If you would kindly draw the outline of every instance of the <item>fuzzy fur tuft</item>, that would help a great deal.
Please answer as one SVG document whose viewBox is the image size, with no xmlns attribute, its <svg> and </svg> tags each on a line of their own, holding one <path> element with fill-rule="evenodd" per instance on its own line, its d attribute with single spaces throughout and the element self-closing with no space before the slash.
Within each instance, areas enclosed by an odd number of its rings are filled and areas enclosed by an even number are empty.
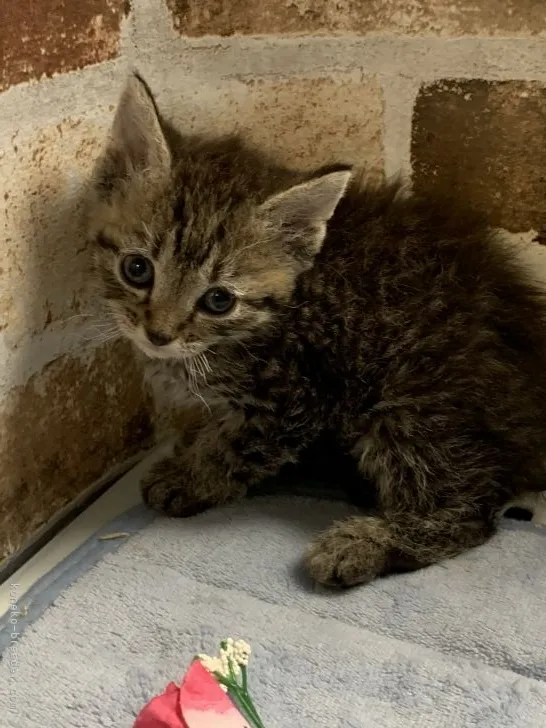
<svg viewBox="0 0 546 728">
<path fill-rule="evenodd" d="M 352 458 L 362 491 L 375 491 L 378 511 L 335 525 L 315 541 L 308 553 L 309 572 L 321 583 L 348 586 L 394 571 L 421 567 L 461 552 L 489 538 L 502 505 L 520 493 L 544 488 L 546 428 L 546 310 L 543 295 L 529 283 L 510 252 L 494 234 L 451 202 L 419 199 L 402 194 L 399 186 L 366 187 L 343 164 L 308 175 L 281 166 L 238 140 L 187 137 L 170 129 L 161 119 L 146 88 L 132 78 L 118 108 L 111 143 L 98 170 L 90 233 L 96 245 L 97 272 L 103 295 L 123 333 L 158 362 L 177 389 L 190 388 L 206 405 L 200 425 L 184 433 L 174 457 L 159 464 L 143 485 L 144 498 L 152 507 L 183 517 L 243 495 L 286 466 L 299 464 L 322 440 L 332 444 L 331 457 Z M 143 256 L 153 268 L 153 283 L 135 288 L 122 275 L 127 255 Z M 234 305 L 218 315 L 203 308 L 203 297 L 213 289 L 228 293 Z"/>
</svg>

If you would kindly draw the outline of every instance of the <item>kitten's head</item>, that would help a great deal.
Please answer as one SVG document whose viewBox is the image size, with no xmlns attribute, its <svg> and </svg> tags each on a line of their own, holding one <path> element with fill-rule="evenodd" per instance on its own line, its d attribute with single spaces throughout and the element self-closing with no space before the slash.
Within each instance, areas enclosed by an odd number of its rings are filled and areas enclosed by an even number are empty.
<svg viewBox="0 0 546 728">
<path fill-rule="evenodd" d="M 117 109 L 109 144 L 97 168 L 94 205 L 90 217 L 90 235 L 96 247 L 96 270 L 102 293 L 121 332 L 152 358 L 186 358 L 198 354 L 221 342 L 248 339 L 270 326 L 293 292 L 297 276 L 311 265 L 324 240 L 326 225 L 344 192 L 351 174 L 347 169 L 304 180 L 285 189 L 281 183 L 256 184 L 256 179 L 268 180 L 267 170 L 251 169 L 268 163 L 233 140 L 206 141 L 174 135 L 161 119 L 147 86 L 135 75 L 129 81 Z"/>
</svg>

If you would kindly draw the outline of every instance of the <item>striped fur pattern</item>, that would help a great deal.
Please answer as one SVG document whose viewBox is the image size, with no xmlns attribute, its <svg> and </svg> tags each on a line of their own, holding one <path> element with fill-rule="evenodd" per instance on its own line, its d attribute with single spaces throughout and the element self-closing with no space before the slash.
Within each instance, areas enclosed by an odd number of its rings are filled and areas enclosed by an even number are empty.
<svg viewBox="0 0 546 728">
<path fill-rule="evenodd" d="M 543 489 L 546 430 L 546 351 L 544 302 L 497 236 L 452 203 L 406 197 L 396 185 L 368 189 L 348 167 L 337 165 L 308 174 L 285 168 L 236 139 L 210 139 L 184 136 L 162 121 L 147 86 L 136 76 L 129 81 L 116 115 L 111 140 L 98 168 L 89 230 L 96 250 L 96 275 L 102 295 L 119 329 L 160 368 L 176 390 L 191 390 L 202 406 L 202 416 L 182 433 L 175 454 L 157 465 L 143 483 L 143 498 L 153 507 L 175 516 L 187 516 L 242 496 L 287 468 L 295 468 L 317 452 L 341 478 L 353 467 L 351 487 L 375 502 L 375 509 L 333 526 L 313 542 L 306 557 L 311 576 L 322 584 L 345 586 L 363 583 L 392 572 L 426 566 L 480 544 L 494 532 L 496 518 L 505 504 L 520 493 Z"/>
</svg>

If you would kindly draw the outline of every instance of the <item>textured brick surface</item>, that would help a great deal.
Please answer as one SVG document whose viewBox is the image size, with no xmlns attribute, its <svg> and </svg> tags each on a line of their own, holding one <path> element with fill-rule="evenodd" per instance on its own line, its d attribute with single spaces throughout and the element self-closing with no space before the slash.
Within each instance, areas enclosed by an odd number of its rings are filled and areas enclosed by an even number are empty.
<svg viewBox="0 0 546 728">
<path fill-rule="evenodd" d="M 39 527 L 110 468 L 142 448 L 150 432 L 150 395 L 144 394 L 139 367 L 129 346 L 104 347 L 84 361 L 69 355 L 58 357 L 58 352 L 77 349 L 82 356 L 86 340 L 108 336 L 107 327 L 94 328 L 95 320 L 79 314 L 88 312 L 91 257 L 85 242 L 85 194 L 90 171 L 104 140 L 105 131 L 111 120 L 111 110 L 104 110 L 104 127 L 86 118 L 65 119 L 56 125 L 10 136 L 0 151 L 0 333 L 4 356 L 0 370 L 1 397 L 0 410 L 0 557 L 18 549 Z M 12 386 L 32 372 L 37 372 L 22 386 Z M 52 356 L 57 357 L 40 371 L 41 362 L 49 362 Z"/>
<path fill-rule="evenodd" d="M 538 229 L 546 223 L 546 88 L 534 83 L 514 82 L 493 83 L 480 80 L 460 81 L 446 80 L 422 88 L 415 104 L 412 149 L 415 188 L 418 192 L 437 188 L 460 198 L 487 214 L 491 223 L 503 226 L 510 230 Z"/>
<path fill-rule="evenodd" d="M 0 0 L 0 90 L 17 83 L 31 79 L 79 68 L 114 57 L 118 50 L 121 17 L 128 11 L 128 0 Z"/>
<path fill-rule="evenodd" d="M 381 92 L 373 80 L 349 80 L 338 82 L 324 78 L 320 79 L 295 79 L 284 82 L 255 82 L 251 84 L 249 97 L 241 105 L 236 116 L 242 129 L 248 137 L 261 146 L 281 155 L 289 163 L 304 167 L 310 167 L 331 161 L 339 160 L 366 166 L 372 172 L 378 172 L 383 168 L 382 147 L 382 109 Z"/>
<path fill-rule="evenodd" d="M 176 109 L 171 109 L 174 120 L 178 119 L 182 130 L 222 134 L 238 131 L 255 144 L 295 166 L 312 167 L 338 160 L 365 166 L 373 173 L 378 174 L 383 170 L 382 119 L 383 108 L 381 92 L 375 79 L 361 78 L 359 73 L 336 78 L 294 78 L 283 81 L 261 80 L 221 84 L 218 90 L 207 94 L 208 103 L 196 103 L 190 93 Z"/>
<path fill-rule="evenodd" d="M 38 130 L 28 138 L 22 139 L 16 134 L 0 152 L 0 277 L 0 330 L 6 334 L 9 345 L 16 346 L 21 337 L 44 331 L 56 320 L 65 319 L 79 312 L 85 296 L 84 291 L 89 278 L 90 255 L 84 244 L 83 216 L 84 192 L 89 173 L 103 140 L 104 130 L 83 119 L 67 119 L 54 126 Z"/>
<path fill-rule="evenodd" d="M 16 551 L 37 528 L 113 466 L 141 449 L 144 441 L 151 436 L 150 403 L 143 389 L 141 375 L 134 362 L 134 355 L 127 345 L 105 346 L 85 361 L 63 356 L 23 386 L 14 388 L 1 406 L 0 431 L 0 559 Z"/>
<path fill-rule="evenodd" d="M 363 34 L 375 32 L 385 32 L 416 35 L 420 34 L 450 36 L 461 35 L 527 35 L 544 34 L 546 30 L 546 14 L 543 0 L 411 0 L 344 0 L 337 2 L 330 0 L 166 0 L 173 13 L 175 27 L 183 34 L 192 35 L 272 34 L 277 33 L 320 33 L 349 32 Z"/>
</svg>

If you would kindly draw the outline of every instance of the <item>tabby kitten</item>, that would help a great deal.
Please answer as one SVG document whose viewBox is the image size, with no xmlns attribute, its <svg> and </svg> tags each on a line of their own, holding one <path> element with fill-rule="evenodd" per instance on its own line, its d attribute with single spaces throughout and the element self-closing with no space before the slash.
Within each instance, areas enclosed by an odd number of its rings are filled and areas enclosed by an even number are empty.
<svg viewBox="0 0 546 728">
<path fill-rule="evenodd" d="M 546 430 L 546 350 L 545 305 L 500 239 L 450 205 L 403 196 L 395 186 L 368 189 L 343 164 L 309 174 L 285 168 L 233 138 L 211 139 L 180 135 L 161 119 L 147 86 L 136 76 L 129 80 L 115 117 L 110 143 L 97 170 L 91 230 L 102 293 L 121 332 L 164 367 L 180 392 L 188 387 L 205 403 L 200 425 L 183 433 L 174 457 L 160 462 L 144 481 L 142 495 L 147 504 L 172 516 L 188 516 L 245 495 L 326 436 L 355 461 L 362 477 L 362 489 L 376 487 L 379 510 L 334 524 L 311 544 L 306 559 L 310 575 L 321 584 L 349 586 L 395 571 L 423 567 L 482 543 L 494 532 L 496 518 L 506 502 L 523 491 L 537 491 L 544 487 Z"/>
</svg>

